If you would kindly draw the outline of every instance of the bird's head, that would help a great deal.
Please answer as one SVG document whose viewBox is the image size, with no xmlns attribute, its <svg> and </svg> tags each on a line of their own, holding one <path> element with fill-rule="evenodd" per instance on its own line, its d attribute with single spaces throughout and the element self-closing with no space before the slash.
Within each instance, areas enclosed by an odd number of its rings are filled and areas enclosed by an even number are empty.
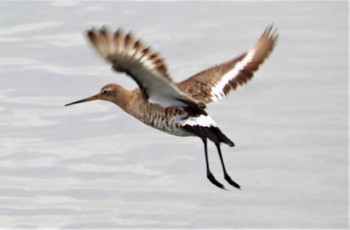
<svg viewBox="0 0 350 230">
<path fill-rule="evenodd" d="M 68 106 L 80 103 L 92 101 L 97 100 L 103 100 L 108 101 L 115 102 L 118 96 L 123 89 L 122 87 L 116 84 L 108 84 L 101 88 L 100 92 L 97 94 L 80 100 L 70 103 L 69 103 L 64 106 Z"/>
</svg>

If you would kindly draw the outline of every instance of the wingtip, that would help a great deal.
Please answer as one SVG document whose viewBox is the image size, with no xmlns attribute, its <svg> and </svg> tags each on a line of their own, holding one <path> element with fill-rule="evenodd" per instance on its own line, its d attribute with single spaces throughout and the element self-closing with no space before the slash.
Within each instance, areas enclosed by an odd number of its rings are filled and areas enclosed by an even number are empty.
<svg viewBox="0 0 350 230">
<path fill-rule="evenodd" d="M 264 32 L 265 34 L 269 34 L 271 31 L 273 27 L 273 23 L 270 23 L 267 27 Z"/>
<path fill-rule="evenodd" d="M 91 29 L 87 30 L 85 34 L 87 38 L 91 41 L 94 41 L 96 38 L 96 28 L 92 27 Z"/>
<path fill-rule="evenodd" d="M 265 30 L 263 34 L 264 35 L 270 37 L 271 37 L 275 40 L 277 40 L 279 34 L 278 31 L 278 27 L 273 24 L 275 23 L 270 23 Z"/>
<path fill-rule="evenodd" d="M 114 32 L 114 36 L 117 37 L 124 37 L 125 33 L 123 28 L 120 27 Z"/>
<path fill-rule="evenodd" d="M 110 32 L 109 28 L 107 27 L 109 26 L 104 25 L 100 27 L 102 28 L 99 29 L 99 33 L 104 36 L 109 36 Z"/>
</svg>

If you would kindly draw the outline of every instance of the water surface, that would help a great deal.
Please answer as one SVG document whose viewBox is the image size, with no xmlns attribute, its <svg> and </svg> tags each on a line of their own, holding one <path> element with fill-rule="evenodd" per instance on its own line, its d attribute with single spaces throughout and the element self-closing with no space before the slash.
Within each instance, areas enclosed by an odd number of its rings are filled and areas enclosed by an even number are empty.
<svg viewBox="0 0 350 230">
<path fill-rule="evenodd" d="M 290 228 L 313 227 L 347 228 L 348 223 L 348 6 L 345 2 L 112 2 L 0 2 L 0 228 L 35 228 L 39 227 L 68 228 L 167 227 L 265 228 L 286 227 Z M 223 191 L 210 184 L 205 177 L 205 168 L 202 143 L 199 139 L 174 137 L 145 126 L 110 103 L 98 102 L 72 107 L 63 107 L 66 103 L 97 93 L 102 86 L 113 81 L 130 88 L 136 85 L 125 76 L 112 73 L 109 67 L 93 53 L 83 36 L 84 31 L 93 26 L 108 25 L 112 28 L 122 27 L 133 31 L 166 58 L 172 76 L 179 81 L 207 67 L 222 62 L 243 52 L 252 45 L 270 22 L 279 28 L 280 35 L 277 47 L 249 84 L 240 88 L 225 100 L 210 105 L 208 110 L 224 132 L 237 144 L 235 148 L 223 147 L 224 158 L 232 178 L 241 184 L 242 190 Z M 218 180 L 223 181 L 218 157 L 213 146 L 209 146 L 212 169 Z"/>
</svg>

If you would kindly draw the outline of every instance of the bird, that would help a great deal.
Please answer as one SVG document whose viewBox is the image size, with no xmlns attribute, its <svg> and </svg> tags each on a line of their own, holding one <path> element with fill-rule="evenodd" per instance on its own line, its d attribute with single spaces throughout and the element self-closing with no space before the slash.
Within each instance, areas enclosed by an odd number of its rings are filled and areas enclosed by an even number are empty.
<svg viewBox="0 0 350 230">
<path fill-rule="evenodd" d="M 231 178 L 226 169 L 221 149 L 222 143 L 232 147 L 236 145 L 221 130 L 213 119 L 206 111 L 207 104 L 224 99 L 228 94 L 239 86 L 243 85 L 253 78 L 254 73 L 270 54 L 277 43 L 278 31 L 272 24 L 267 27 L 254 45 L 245 52 L 234 58 L 206 69 L 180 82 L 175 82 L 169 73 L 167 65 L 164 59 L 141 39 L 136 37 L 131 31 L 127 33 L 120 27 L 113 32 L 105 25 L 98 28 L 93 27 L 85 32 L 86 38 L 99 56 L 111 65 L 112 71 L 128 76 L 136 82 L 138 87 L 132 89 L 128 89 L 118 84 L 111 83 L 103 86 L 98 94 L 64 105 L 69 106 L 85 102 L 100 100 L 111 102 L 118 106 L 127 113 L 149 126 L 169 134 L 179 136 L 194 136 L 200 138 L 204 146 L 204 153 L 207 179 L 217 187 L 226 190 L 226 187 L 215 178 L 210 169 L 207 144 L 209 140 L 215 144 L 220 160 L 224 178 L 233 187 L 241 189 L 240 185 Z"/>
</svg>

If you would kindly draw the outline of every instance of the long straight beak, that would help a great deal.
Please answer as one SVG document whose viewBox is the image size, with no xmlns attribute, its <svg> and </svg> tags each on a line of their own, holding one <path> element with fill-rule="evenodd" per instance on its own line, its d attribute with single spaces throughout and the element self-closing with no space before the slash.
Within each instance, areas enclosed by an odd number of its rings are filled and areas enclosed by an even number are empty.
<svg viewBox="0 0 350 230">
<path fill-rule="evenodd" d="M 90 97 L 86 97 L 88 98 L 83 99 L 70 103 L 69 103 L 64 106 L 68 106 L 80 103 L 92 101 L 100 99 L 100 95 L 98 94 Z"/>
</svg>

